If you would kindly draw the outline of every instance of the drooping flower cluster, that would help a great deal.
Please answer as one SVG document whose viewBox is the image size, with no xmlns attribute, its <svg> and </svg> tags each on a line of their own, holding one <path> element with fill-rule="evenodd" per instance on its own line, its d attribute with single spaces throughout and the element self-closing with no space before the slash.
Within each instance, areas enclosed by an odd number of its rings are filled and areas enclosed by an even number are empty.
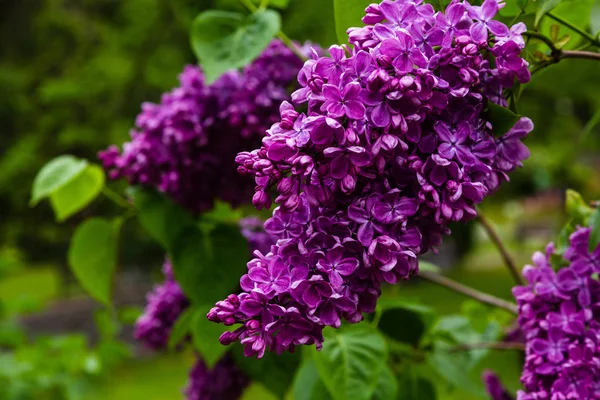
<svg viewBox="0 0 600 400">
<path fill-rule="evenodd" d="M 125 144 L 121 153 L 116 145 L 99 154 L 112 179 L 125 178 L 132 184 L 139 184 L 156 188 L 193 213 L 200 213 L 212 208 L 215 199 L 220 199 L 233 205 L 249 202 L 253 187 L 251 180 L 236 173 L 234 159 L 237 152 L 257 147 L 267 128 L 278 120 L 278 107 L 281 101 L 291 98 L 289 93 L 295 83 L 294 78 L 302 66 L 302 61 L 279 40 L 274 40 L 257 59 L 241 71 L 229 71 L 211 85 L 206 85 L 200 67 L 188 65 L 180 76 L 181 86 L 163 95 L 160 104 L 144 103 L 131 134 L 131 141 Z"/>
<path fill-rule="evenodd" d="M 134 337 L 150 348 L 157 350 L 164 349 L 167 345 L 171 329 L 180 315 L 189 305 L 189 301 L 174 277 L 170 261 L 166 260 L 163 266 L 164 282 L 155 286 L 153 290 L 147 294 L 147 304 L 143 315 L 138 318 L 135 325 Z"/>
<path fill-rule="evenodd" d="M 504 386 L 497 375 L 491 371 L 484 371 L 482 377 L 486 390 L 489 395 L 491 400 L 514 400 L 514 396 L 511 395 Z"/>
<path fill-rule="evenodd" d="M 189 375 L 188 385 L 185 390 L 185 395 L 188 400 L 235 400 L 239 398 L 244 390 L 250 382 L 249 378 L 245 374 L 235 363 L 230 353 L 223 356 L 212 369 L 209 369 L 201 358 L 198 358 Z"/>
<path fill-rule="evenodd" d="M 150 348 L 157 350 L 166 348 L 170 333 L 176 321 L 184 310 L 189 306 L 189 301 L 174 276 L 171 263 L 167 259 L 163 266 L 164 281 L 147 294 L 147 304 L 144 312 L 136 322 L 134 335 L 136 339 L 142 342 Z M 275 242 L 275 238 L 265 231 L 261 220 L 255 217 L 246 217 L 239 221 L 241 232 L 248 242 L 250 251 L 267 251 Z"/>
<path fill-rule="evenodd" d="M 600 245 L 590 254 L 588 250 L 590 228 L 578 228 L 570 237 L 570 247 L 564 252 L 564 257 L 570 265 L 555 272 L 551 264 L 551 255 L 556 252 L 552 243 L 547 246 L 545 254 L 538 252 L 533 255 L 533 265 L 526 266 L 522 273 L 530 284 L 514 288 L 513 293 L 519 306 L 519 322 L 524 333 L 526 341 L 526 358 L 521 380 L 525 390 L 518 393 L 517 400 L 558 399 L 600 399 L 600 283 L 597 278 L 600 271 Z"/>
<path fill-rule="evenodd" d="M 436 248 L 451 221 L 466 221 L 476 215 L 475 205 L 491 194 L 530 153 L 521 141 L 533 128 L 531 121 L 523 117 L 509 132 L 498 132 L 487 117 L 488 103 L 506 105 L 502 91 L 516 79 L 525 83 L 529 78 L 528 65 L 519 55 L 524 45 L 522 23 L 509 28 L 493 19 L 499 7 L 497 0 L 486 0 L 482 6 L 472 6 L 465 1 L 455 0 L 442 13 L 420 0 L 385 1 L 367 6 L 364 27 L 348 29 L 350 46 L 331 46 L 328 58 L 315 56 L 302 67 L 298 77 L 301 88 L 292 94 L 292 101 L 307 111 L 301 112 L 285 101 L 280 108 L 281 120 L 266 133 L 261 149 L 238 154 L 239 172 L 254 175 L 257 186 L 252 202 L 259 208 L 271 205 L 271 191 L 275 189 L 277 208 L 264 227 L 280 239 L 269 253 L 258 253 L 248 264 L 248 273 L 241 278 L 242 295 L 231 295 L 212 309 L 207 318 L 227 325 L 242 324 L 236 331 L 224 333 L 220 341 L 225 344 L 240 340 L 245 346 L 246 354 L 262 356 L 267 348 L 276 351 L 288 350 L 299 344 L 321 344 L 324 326 L 339 327 L 342 319 L 357 323 L 365 312 L 373 312 L 382 282 L 394 283 L 418 272 L 417 255 Z"/>
</svg>

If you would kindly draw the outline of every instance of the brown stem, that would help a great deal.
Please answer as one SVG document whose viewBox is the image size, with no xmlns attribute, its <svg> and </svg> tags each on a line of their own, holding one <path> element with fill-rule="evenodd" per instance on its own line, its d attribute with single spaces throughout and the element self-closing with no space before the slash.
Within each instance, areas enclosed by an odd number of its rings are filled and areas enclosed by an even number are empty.
<svg viewBox="0 0 600 400">
<path fill-rule="evenodd" d="M 449 349 L 450 352 L 456 352 L 473 350 L 480 349 L 508 350 L 515 350 L 524 351 L 526 346 L 522 343 L 516 342 L 493 342 L 487 343 L 482 343 L 465 344 L 456 346 Z"/>
<path fill-rule="evenodd" d="M 484 216 L 481 212 L 478 212 L 478 219 L 480 223 L 485 230 L 487 234 L 490 239 L 498 249 L 505 264 L 509 270 L 515 282 L 523 286 L 525 283 L 518 269 L 514 260 L 508 251 L 506 247 L 497 233 L 488 220 Z"/>
<path fill-rule="evenodd" d="M 502 308 L 514 314 L 518 314 L 518 309 L 515 304 L 496 297 L 467 286 L 446 277 L 430 271 L 421 271 L 418 276 L 422 278 L 474 299 L 484 304 L 490 305 L 495 307 Z"/>
<path fill-rule="evenodd" d="M 587 51 L 575 50 L 568 51 L 566 50 L 561 52 L 561 56 L 559 56 L 563 59 L 570 58 L 579 58 L 596 60 L 600 61 L 600 53 L 591 52 Z"/>
</svg>

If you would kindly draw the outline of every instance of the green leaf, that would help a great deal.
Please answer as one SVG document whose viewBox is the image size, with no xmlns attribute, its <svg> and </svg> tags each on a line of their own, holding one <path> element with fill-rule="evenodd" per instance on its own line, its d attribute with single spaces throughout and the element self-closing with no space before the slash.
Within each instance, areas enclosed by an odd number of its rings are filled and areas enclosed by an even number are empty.
<svg viewBox="0 0 600 400">
<path fill-rule="evenodd" d="M 432 324 L 435 317 L 435 313 L 433 309 L 411 299 L 401 298 L 393 298 L 389 299 L 380 299 L 378 306 L 381 307 L 382 313 L 378 326 L 380 331 L 384 333 L 391 338 L 401 342 L 409 343 L 413 346 L 417 346 L 425 333 Z"/>
<path fill-rule="evenodd" d="M 334 0 L 334 15 L 336 31 L 339 43 L 343 44 L 348 42 L 347 29 L 351 27 L 357 27 L 365 25 L 360 21 L 365 14 L 366 7 L 374 1 L 368 0 Z"/>
<path fill-rule="evenodd" d="M 398 382 L 395 377 L 393 372 L 388 365 L 385 365 L 382 370 L 381 370 L 376 388 L 371 400 L 384 400 L 393 399 L 397 398 L 399 387 Z"/>
<path fill-rule="evenodd" d="M 432 263 L 425 261 L 419 260 L 419 271 L 428 271 L 437 273 L 441 273 L 442 269 L 438 266 Z"/>
<path fill-rule="evenodd" d="M 319 375 L 315 362 L 312 358 L 309 358 L 304 360 L 298 369 L 293 383 L 292 390 L 294 400 L 331 400 L 331 398 Z"/>
<path fill-rule="evenodd" d="M 243 67 L 256 58 L 267 46 L 279 31 L 281 24 L 279 13 L 267 9 L 258 11 L 248 16 L 237 13 L 214 10 L 205 11 L 198 15 L 191 26 L 191 46 L 200 63 L 205 74 L 207 83 L 212 83 L 226 71 Z"/>
<path fill-rule="evenodd" d="M 215 303 L 196 307 L 191 320 L 191 331 L 194 346 L 200 353 L 209 368 L 211 368 L 222 358 L 223 354 L 229 350 L 228 346 L 220 345 L 219 338 L 224 331 L 223 325 L 209 321 L 206 316 L 208 312 Z"/>
<path fill-rule="evenodd" d="M 443 378 L 451 385 L 467 391 L 481 398 L 485 398 L 485 393 L 480 383 L 474 383 L 469 376 L 468 372 L 470 369 L 470 361 L 468 355 L 462 352 L 449 352 L 442 349 L 436 349 L 428 355 L 427 360 L 428 364 Z"/>
<path fill-rule="evenodd" d="M 487 107 L 486 116 L 487 120 L 491 122 L 493 134 L 497 137 L 504 135 L 507 132 L 518 122 L 521 117 L 520 115 L 516 114 L 509 109 L 505 107 L 501 106 L 490 101 Z"/>
<path fill-rule="evenodd" d="M 175 275 L 185 294 L 196 304 L 212 304 L 230 294 L 238 284 L 239 278 L 246 270 L 246 264 L 249 258 L 249 251 L 247 241 L 241 234 L 238 226 L 221 224 L 208 233 L 200 230 L 196 227 L 191 227 L 183 231 L 175 241 L 171 253 L 171 259 Z"/>
<path fill-rule="evenodd" d="M 237 365 L 242 368 L 247 375 L 254 381 L 261 383 L 270 391 L 282 399 L 292 384 L 296 371 L 300 364 L 300 352 L 293 353 L 285 352 L 279 355 L 267 351 L 262 358 L 258 359 L 244 356 L 242 346 L 235 346 L 232 351 L 234 357 Z"/>
<path fill-rule="evenodd" d="M 110 304 L 112 282 L 116 267 L 117 247 L 116 234 L 113 223 L 107 220 L 99 218 L 91 218 L 79 225 L 72 238 L 68 253 L 68 262 L 71 269 L 83 288 L 93 297 L 106 305 Z"/>
<path fill-rule="evenodd" d="M 591 216 L 589 226 L 592 228 L 588 245 L 588 252 L 593 253 L 600 243 L 600 209 L 596 209 Z"/>
<path fill-rule="evenodd" d="M 105 175 L 103 169 L 97 165 L 93 164 L 87 166 L 84 170 L 68 182 L 50 194 L 50 201 L 57 220 L 61 222 L 84 208 L 96 198 L 101 192 L 105 182 Z"/>
<path fill-rule="evenodd" d="M 586 225 L 590 217 L 594 211 L 584 200 L 582 196 L 577 192 L 568 188 L 566 191 L 566 212 L 571 218 L 575 224 Z"/>
<path fill-rule="evenodd" d="M 434 384 L 429 380 L 417 375 L 409 368 L 400 377 L 398 387 L 399 385 L 399 393 L 397 398 L 400 400 L 436 400 L 437 396 Z"/>
<path fill-rule="evenodd" d="M 592 6 L 592 7 L 590 15 L 590 24 L 592 35 L 597 35 L 600 31 L 600 0 L 595 0 Z"/>
<path fill-rule="evenodd" d="M 193 307 L 189 307 L 180 314 L 172 328 L 169 335 L 168 348 L 173 349 L 182 342 L 182 341 L 190 332 L 192 328 L 192 322 L 194 322 L 195 313 L 196 309 Z M 211 343 L 215 346 L 218 345 L 215 343 Z"/>
<path fill-rule="evenodd" d="M 280 398 L 276 396 L 263 385 L 255 382 L 251 382 L 249 386 L 243 391 L 242 395 L 239 400 L 280 400 Z"/>
<path fill-rule="evenodd" d="M 576 231 L 576 225 L 571 218 L 565 225 L 564 225 L 559 234 L 558 239 L 556 245 L 556 253 L 560 255 L 564 254 L 564 253 L 570 245 L 569 239 L 571 234 Z"/>
<path fill-rule="evenodd" d="M 313 358 L 323 382 L 335 400 L 369 400 L 374 393 L 378 383 L 380 373 L 386 363 L 388 352 L 383 336 L 372 327 L 367 325 L 353 325 L 340 330 L 329 329 L 325 331 L 325 340 L 321 351 L 313 350 Z"/>
<path fill-rule="evenodd" d="M 529 0 L 517 0 L 516 3 L 519 8 L 523 11 L 525 10 L 529 2 Z"/>
<path fill-rule="evenodd" d="M 169 251 L 172 247 L 174 242 L 185 229 L 194 226 L 195 221 L 192 215 L 163 195 L 153 190 L 137 187 L 128 189 L 129 195 L 133 198 L 138 212 L 139 221 L 146 230 L 165 250 Z"/>
<path fill-rule="evenodd" d="M 32 196 L 30 200 L 30 206 L 34 206 L 41 200 L 49 196 L 54 192 L 72 180 L 85 170 L 88 164 L 87 160 L 79 159 L 70 155 L 64 155 L 56 158 L 47 163 L 38 173 L 34 181 L 32 191 Z"/>
<path fill-rule="evenodd" d="M 534 26 L 537 27 L 542 17 L 563 1 L 561 0 L 537 0 L 537 5 L 538 5 L 536 13 L 535 18 Z"/>
</svg>

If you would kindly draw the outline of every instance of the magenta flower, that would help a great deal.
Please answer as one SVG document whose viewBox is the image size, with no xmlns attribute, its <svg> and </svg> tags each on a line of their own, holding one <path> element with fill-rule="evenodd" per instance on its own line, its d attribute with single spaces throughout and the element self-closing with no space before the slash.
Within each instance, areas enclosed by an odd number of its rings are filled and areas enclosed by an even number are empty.
<svg viewBox="0 0 600 400">
<path fill-rule="evenodd" d="M 340 88 L 334 85 L 328 84 L 323 85 L 323 95 L 326 100 L 320 109 L 327 110 L 327 111 L 331 117 L 337 118 L 345 116 L 358 120 L 363 118 L 366 110 L 364 105 L 359 100 L 361 89 L 360 83 L 355 82 L 349 82 L 341 91 Z"/>
<path fill-rule="evenodd" d="M 497 0 L 485 0 L 481 6 L 468 6 L 468 12 L 471 17 L 478 21 L 470 27 L 470 32 L 471 36 L 476 43 L 482 43 L 488 41 L 488 31 L 497 36 L 507 36 L 510 30 L 501 22 L 493 20 L 498 11 L 498 4 Z"/>
</svg>

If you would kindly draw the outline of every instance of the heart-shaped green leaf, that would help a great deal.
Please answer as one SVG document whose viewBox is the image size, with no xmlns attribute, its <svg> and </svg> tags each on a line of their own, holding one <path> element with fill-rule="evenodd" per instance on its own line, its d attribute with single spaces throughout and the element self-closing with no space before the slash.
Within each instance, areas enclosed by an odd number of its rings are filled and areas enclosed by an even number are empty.
<svg viewBox="0 0 600 400">
<path fill-rule="evenodd" d="M 198 15 L 191 26 L 191 46 L 200 63 L 205 75 L 207 83 L 212 83 L 226 71 L 243 67 L 256 58 L 267 46 L 280 30 L 281 22 L 279 14 L 271 9 L 259 10 L 248 17 L 238 13 L 215 10 L 206 11 Z"/>
</svg>

